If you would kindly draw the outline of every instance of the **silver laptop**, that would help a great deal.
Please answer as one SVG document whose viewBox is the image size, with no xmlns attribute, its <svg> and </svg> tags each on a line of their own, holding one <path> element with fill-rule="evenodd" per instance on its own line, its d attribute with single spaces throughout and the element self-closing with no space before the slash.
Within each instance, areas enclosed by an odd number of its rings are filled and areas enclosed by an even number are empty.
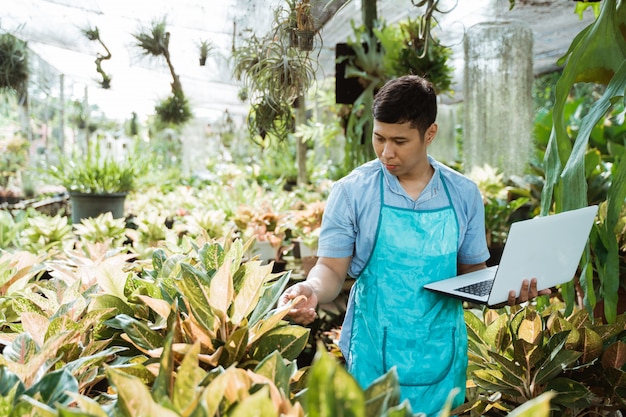
<svg viewBox="0 0 626 417">
<path fill-rule="evenodd" d="M 480 304 L 492 306 L 507 302 L 509 291 L 514 290 L 518 296 L 523 279 L 537 278 L 538 291 L 570 281 L 574 276 L 590 233 L 598 209 L 596 205 L 583 208 L 516 222 L 511 225 L 499 265 L 431 283 L 423 287 L 427 289 Z"/>
</svg>

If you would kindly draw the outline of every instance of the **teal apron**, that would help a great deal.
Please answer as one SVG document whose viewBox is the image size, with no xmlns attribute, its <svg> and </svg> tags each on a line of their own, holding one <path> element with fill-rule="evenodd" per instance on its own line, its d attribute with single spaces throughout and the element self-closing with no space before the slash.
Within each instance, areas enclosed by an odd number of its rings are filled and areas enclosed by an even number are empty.
<svg viewBox="0 0 626 417">
<path fill-rule="evenodd" d="M 424 284 L 456 275 L 459 227 L 443 177 L 442 181 L 449 205 L 441 209 L 420 211 L 397 208 L 385 205 L 381 177 L 381 208 L 373 251 L 363 271 L 356 280 L 351 292 L 352 331 L 350 335 L 347 360 L 349 370 L 364 389 L 376 379 L 395 367 L 399 378 L 402 400 L 408 399 L 414 413 L 423 412 L 430 416 L 437 415 L 454 388 L 461 389 L 453 402 L 453 408 L 464 402 L 467 361 L 467 337 L 461 301 L 424 290 Z"/>
</svg>

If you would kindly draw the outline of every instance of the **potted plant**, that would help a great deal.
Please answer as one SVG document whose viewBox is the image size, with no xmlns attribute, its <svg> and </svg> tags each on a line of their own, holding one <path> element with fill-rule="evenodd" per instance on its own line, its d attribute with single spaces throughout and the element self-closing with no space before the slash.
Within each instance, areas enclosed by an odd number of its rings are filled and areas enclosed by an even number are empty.
<svg viewBox="0 0 626 417">
<path fill-rule="evenodd" d="M 323 214 L 325 207 L 325 201 L 316 201 L 310 203 L 301 209 L 291 211 L 288 216 L 287 227 L 291 232 L 292 240 L 294 244 L 294 256 L 301 258 L 303 271 L 306 276 L 317 260 L 317 249 Z"/>
<path fill-rule="evenodd" d="M 309 51 L 313 50 L 313 44 L 315 32 L 315 29 L 313 17 L 311 13 L 311 6 L 309 0 L 301 0 L 296 3 L 295 9 L 296 19 L 296 29 L 297 45 L 300 50 L 305 51 Z"/>
<path fill-rule="evenodd" d="M 120 218 L 124 216 L 124 202 L 127 194 L 135 189 L 140 171 L 141 161 L 130 154 L 123 159 L 118 159 L 110 154 L 103 153 L 98 142 L 94 145 L 88 146 L 87 152 L 82 156 L 76 151 L 69 155 L 61 155 L 56 162 L 51 160 L 43 167 L 42 173 L 68 191 L 70 200 L 72 223 L 77 225 L 82 219 L 96 217 L 102 213 L 111 212 L 114 218 Z"/>
<path fill-rule="evenodd" d="M 205 66 L 208 56 L 214 48 L 214 47 L 210 41 L 206 40 L 202 40 L 199 44 L 198 46 L 199 52 L 199 65 L 201 66 Z"/>
<path fill-rule="evenodd" d="M 238 208 L 234 218 L 234 222 L 240 232 L 242 240 L 247 241 L 254 238 L 253 244 L 250 249 L 250 256 L 256 256 L 265 263 L 274 262 L 277 271 L 284 267 L 286 263 L 282 258 L 285 239 L 285 230 L 284 214 L 274 210 L 272 206 L 267 202 L 261 202 L 258 207 L 243 205 Z"/>
</svg>

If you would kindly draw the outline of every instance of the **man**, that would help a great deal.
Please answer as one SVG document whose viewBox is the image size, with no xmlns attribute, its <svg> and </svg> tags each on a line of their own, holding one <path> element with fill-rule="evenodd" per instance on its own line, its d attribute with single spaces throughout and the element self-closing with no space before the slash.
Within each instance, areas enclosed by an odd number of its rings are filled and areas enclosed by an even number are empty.
<svg viewBox="0 0 626 417">
<path fill-rule="evenodd" d="M 403 399 L 408 399 L 414 412 L 423 412 L 430 416 L 438 414 L 454 387 L 460 390 L 453 403 L 454 408 L 464 402 L 467 359 L 467 337 L 461 301 L 424 290 L 423 284 L 484 268 L 489 255 L 485 239 L 484 208 L 481 195 L 476 185 L 467 178 L 429 157 L 427 150 L 437 134 L 436 116 L 437 112 L 436 95 L 431 83 L 419 76 L 403 76 L 384 85 L 376 95 L 372 108 L 374 123 L 372 143 L 378 158 L 361 166 L 335 184 L 327 202 L 318 245 L 319 260 L 305 281 L 288 288 L 279 301 L 280 306 L 300 295 L 306 296 L 289 313 L 294 321 L 307 325 L 315 319 L 317 304 L 331 302 L 338 294 L 347 275 L 356 278 L 349 300 L 340 343 L 348 369 L 364 389 L 394 366 L 398 375 Z M 522 302 L 537 296 L 536 279 L 523 284 L 519 299 L 512 290 L 508 303 Z"/>
</svg>

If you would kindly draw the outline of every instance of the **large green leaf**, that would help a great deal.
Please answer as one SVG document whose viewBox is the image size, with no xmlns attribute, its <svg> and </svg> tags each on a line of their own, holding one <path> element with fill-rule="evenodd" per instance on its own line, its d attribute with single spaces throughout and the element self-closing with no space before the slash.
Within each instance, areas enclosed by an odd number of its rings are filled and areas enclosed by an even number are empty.
<svg viewBox="0 0 626 417">
<path fill-rule="evenodd" d="M 308 376 L 308 388 L 306 394 L 306 401 L 303 405 L 308 417 L 333 417 L 337 416 L 354 417 L 365 417 L 365 394 L 357 382 L 321 345 L 317 351 L 316 357 Z"/>
<path fill-rule="evenodd" d="M 495 352 L 490 352 L 491 356 L 499 366 L 498 369 L 502 372 L 503 380 L 510 384 L 512 386 L 528 386 L 529 384 L 525 377 L 526 376 L 525 367 L 522 367 L 522 363 L 509 359 Z"/>
<path fill-rule="evenodd" d="M 555 394 L 551 392 L 547 392 L 525 403 L 508 414 L 507 417 L 548 417 L 552 415 L 551 413 L 550 402 Z"/>
<path fill-rule="evenodd" d="M 410 403 L 406 402 L 400 403 L 401 394 L 400 391 L 400 386 L 396 369 L 391 370 L 375 380 L 365 389 L 366 411 L 366 416 L 375 416 L 384 415 L 387 409 L 390 413 L 394 412 L 411 411 Z"/>
<path fill-rule="evenodd" d="M 206 243 L 198 252 L 199 256 L 206 271 L 214 271 L 218 269 L 220 265 L 224 262 L 224 258 L 225 254 L 224 250 L 218 243 L 210 244 Z"/>
<path fill-rule="evenodd" d="M 264 285 L 271 274 L 272 268 L 271 264 L 261 266 L 259 261 L 251 261 L 241 267 L 245 272 L 242 282 L 241 287 L 238 292 L 234 297 L 233 307 L 230 320 L 236 326 L 240 325 L 243 319 L 247 318 L 257 305 Z"/>
<path fill-rule="evenodd" d="M 181 264 L 182 270 L 182 277 L 175 283 L 189 303 L 191 309 L 197 322 L 210 334 L 215 334 L 216 330 L 216 317 L 211 305 L 208 285 L 206 281 L 198 271 L 187 264 Z"/>
<path fill-rule="evenodd" d="M 113 318 L 106 321 L 105 324 L 113 328 L 122 330 L 136 346 L 146 350 L 150 350 L 160 348 L 163 346 L 163 337 L 157 332 L 153 330 L 145 323 L 125 314 L 121 314 Z"/>
<path fill-rule="evenodd" d="M 29 362 L 33 356 L 37 354 L 39 350 L 38 346 L 28 333 L 20 333 L 9 345 L 5 346 L 2 352 L 2 356 L 9 360 L 19 364 L 25 364 Z"/>
<path fill-rule="evenodd" d="M 0 366 L 0 396 L 6 396 L 14 390 L 15 395 L 18 396 L 22 394 L 25 390 L 25 386 L 20 379 L 19 376 L 12 372 L 5 366 Z"/>
<path fill-rule="evenodd" d="M 24 395 L 32 397 L 36 396 L 49 406 L 53 406 L 57 403 L 67 405 L 73 400 L 68 393 L 71 392 L 78 393 L 78 382 L 66 369 L 61 369 L 45 375 L 37 382 L 25 391 Z"/>
<path fill-rule="evenodd" d="M 568 378 L 556 378 L 546 383 L 546 391 L 553 390 L 556 394 L 556 395 L 552 402 L 571 408 L 573 407 L 582 408 L 591 404 L 591 400 L 595 395 L 583 384 Z"/>
<path fill-rule="evenodd" d="M 282 355 L 286 360 L 294 360 L 300 355 L 306 346 L 310 330 L 304 327 L 295 325 L 284 326 L 278 327 L 266 333 L 263 337 L 258 339 L 251 347 L 251 356 L 255 359 L 259 361 L 276 351 Z"/>
<path fill-rule="evenodd" d="M 500 391 L 512 393 L 519 395 L 522 394 L 522 388 L 513 385 L 505 379 L 504 374 L 501 370 L 493 369 L 482 369 L 473 371 L 472 378 L 478 386 L 484 389 L 492 391 Z"/>
<path fill-rule="evenodd" d="M 249 320 L 249 326 L 252 327 L 256 325 L 260 320 L 266 318 L 266 316 L 276 304 L 289 281 L 291 276 L 291 271 L 288 271 L 282 275 L 274 282 L 266 286 Z"/>
<path fill-rule="evenodd" d="M 226 255 L 224 261 L 217 270 L 212 278 L 208 291 L 209 298 L 208 301 L 214 313 L 222 323 L 227 323 L 227 318 L 228 310 L 233 300 L 234 295 L 233 274 L 236 272 L 234 255 L 229 252 Z"/>
<path fill-rule="evenodd" d="M 237 329 L 228 336 L 223 347 L 225 351 L 220 355 L 219 364 L 226 367 L 240 362 L 245 355 L 249 340 L 249 329 L 246 327 L 242 327 Z"/>
<path fill-rule="evenodd" d="M 267 386 L 263 386 L 253 394 L 244 399 L 233 407 L 232 411 L 228 413 L 229 417 L 254 417 L 258 416 L 269 417 L 278 417 L 279 415 L 274 404 L 270 398 L 269 389 Z"/>
<path fill-rule="evenodd" d="M 566 369 L 576 362 L 576 361 L 582 354 L 581 352 L 566 350 L 560 350 L 555 353 L 557 354 L 552 354 L 548 360 L 544 362 L 538 371 L 535 380 L 536 384 L 545 384 L 557 375 L 561 374 L 565 368 Z"/>
<path fill-rule="evenodd" d="M 171 403 L 171 397 L 173 388 L 174 372 L 174 359 L 172 349 L 173 340 L 176 329 L 175 320 L 172 320 L 168 328 L 168 332 L 164 340 L 162 353 L 159 359 L 159 371 L 152 387 L 152 397 L 160 404 L 167 404 Z"/>
<path fill-rule="evenodd" d="M 116 388 L 117 396 L 117 405 L 121 411 L 121 415 L 126 417 L 147 416 L 172 417 L 179 417 L 178 414 L 156 403 L 153 399 L 146 385 L 139 379 L 128 374 L 112 368 L 108 368 L 106 373 L 109 380 Z"/>
<path fill-rule="evenodd" d="M 204 379 L 206 372 L 198 366 L 198 355 L 200 351 L 200 344 L 196 343 L 189 349 L 177 371 L 172 394 L 172 402 L 176 410 L 179 410 L 182 415 L 189 415 L 191 411 L 197 408 L 200 398 L 200 389 L 199 384 Z"/>
<path fill-rule="evenodd" d="M 285 360 L 278 351 L 274 351 L 263 358 L 255 368 L 254 372 L 265 377 L 274 382 L 278 389 L 282 391 L 283 395 L 287 395 L 290 391 L 290 378 L 293 372 L 294 366 L 289 366 L 285 364 Z"/>
</svg>

